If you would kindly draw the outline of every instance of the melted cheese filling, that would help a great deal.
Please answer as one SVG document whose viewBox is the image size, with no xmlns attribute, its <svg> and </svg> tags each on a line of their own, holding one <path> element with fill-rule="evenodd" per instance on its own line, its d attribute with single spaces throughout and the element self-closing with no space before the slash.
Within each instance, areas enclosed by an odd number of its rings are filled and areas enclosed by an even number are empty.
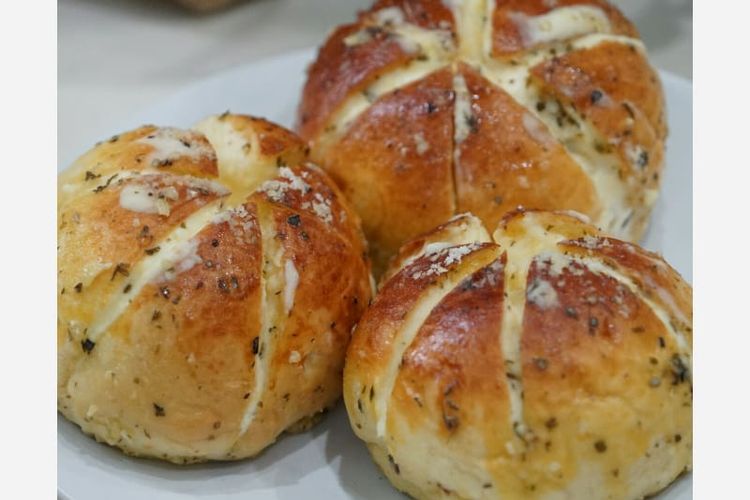
<svg viewBox="0 0 750 500">
<path fill-rule="evenodd" d="M 436 253 L 451 246 L 466 245 L 473 243 L 483 243 L 492 241 L 490 236 L 483 225 L 480 220 L 471 214 L 458 214 L 448 221 L 445 226 L 433 234 L 427 235 L 421 248 L 412 254 L 401 260 L 392 272 L 394 274 L 406 267 L 425 254 Z"/>
<path fill-rule="evenodd" d="M 471 124 L 476 120 L 472 108 L 471 97 L 465 79 L 462 74 L 456 73 L 453 78 L 453 88 L 455 93 L 454 110 L 454 154 L 459 151 L 458 146 L 470 135 L 472 128 Z"/>
<path fill-rule="evenodd" d="M 152 189 L 148 186 L 139 184 L 128 184 L 120 191 L 119 202 L 120 206 L 125 209 L 130 211 L 142 213 L 157 213 L 161 215 L 169 215 L 171 211 L 169 201 L 176 201 L 177 197 L 176 190 L 172 187 L 172 192 L 164 193 Z"/>
<path fill-rule="evenodd" d="M 275 338 L 279 331 L 283 331 L 283 321 L 288 314 L 293 304 L 293 295 L 289 304 L 289 309 L 286 308 L 288 297 L 289 286 L 286 281 L 286 271 L 284 261 L 284 249 L 274 237 L 276 233 L 272 220 L 259 214 L 258 220 L 261 228 L 263 255 L 263 271 L 261 275 L 261 326 L 258 335 L 258 350 L 256 354 L 254 366 L 255 382 L 241 421 L 238 440 L 245 434 L 253 421 L 259 409 L 261 400 L 266 389 L 270 362 L 274 358 L 276 342 Z"/>
<path fill-rule="evenodd" d="M 507 260 L 504 275 L 506 297 L 499 335 L 504 359 L 509 395 L 511 424 L 516 435 L 525 442 L 531 439 L 533 435 L 524 422 L 523 411 L 523 393 L 521 353 L 521 337 L 523 329 L 523 320 L 528 294 L 541 301 L 541 296 L 535 297 L 534 286 L 527 288 L 527 283 L 529 267 L 536 256 L 544 251 L 555 251 L 557 242 L 561 239 L 543 231 L 539 225 L 524 218 L 525 236 L 518 239 L 510 239 L 499 230 L 494 233 L 493 238 L 507 253 Z M 554 307 L 552 297 L 545 297 L 545 307 Z"/>
<path fill-rule="evenodd" d="M 287 315 L 289 314 L 293 306 L 296 289 L 299 281 L 299 275 L 293 262 L 291 259 L 287 259 L 284 264 L 284 276 L 285 280 L 284 287 L 284 310 Z"/>
<path fill-rule="evenodd" d="M 619 177 L 620 160 L 613 148 L 601 147 L 596 145 L 608 145 L 606 141 L 593 126 L 573 109 L 554 100 L 543 98 L 535 86 L 528 85 L 530 69 L 546 60 L 550 56 L 547 51 L 533 51 L 512 63 L 504 63 L 497 61 L 488 61 L 482 67 L 483 75 L 506 92 L 525 108 L 529 116 L 524 118 L 524 125 L 530 136 L 541 142 L 549 135 L 561 143 L 569 155 L 583 170 L 591 180 L 603 209 L 596 222 L 607 231 L 618 236 L 628 236 L 627 224 L 632 219 L 633 209 L 629 197 L 628 185 Z M 609 35 L 594 34 L 582 37 L 572 43 L 573 49 L 586 48 L 608 41 L 637 41 L 624 37 L 613 37 Z M 543 112 L 536 109 L 539 102 L 544 102 Z M 566 51 L 565 46 L 558 46 L 559 54 Z"/>
<path fill-rule="evenodd" d="M 198 210 L 185 220 L 183 225 L 174 229 L 163 241 L 159 242 L 160 252 L 143 258 L 130 269 L 127 284 L 127 291 L 113 294 L 105 307 L 97 314 L 89 327 L 88 338 L 94 342 L 118 319 L 133 300 L 147 284 L 155 280 L 182 260 L 192 245 L 191 240 L 218 214 L 220 202 L 216 200 Z"/>
<path fill-rule="evenodd" d="M 462 1 L 453 1 L 450 6 L 453 12 L 459 39 L 458 57 L 471 64 L 480 62 L 484 58 L 485 44 L 485 40 L 482 34 L 485 30 L 486 26 L 490 24 L 489 19 L 484 17 L 487 11 L 486 0 L 464 0 Z"/>
<path fill-rule="evenodd" d="M 189 158 L 193 160 L 197 160 L 204 157 L 211 157 L 215 154 L 211 148 L 202 143 L 186 140 L 189 136 L 189 132 L 184 130 L 172 127 L 161 127 L 153 132 L 137 140 L 136 142 L 149 145 L 152 149 L 146 158 L 147 164 L 153 166 L 156 164 L 175 160 L 179 158 Z"/>
<path fill-rule="evenodd" d="M 541 44 L 564 40 L 578 36 L 593 33 L 611 33 L 611 26 L 605 13 L 600 9 L 595 7 L 582 5 L 576 6 L 559 7 L 539 16 L 528 16 L 522 13 L 511 13 L 509 17 L 519 29 L 523 40 L 524 47 L 528 48 Z"/>
<path fill-rule="evenodd" d="M 268 179 L 274 177 L 277 172 L 277 166 L 274 158 L 263 158 L 260 153 L 261 149 L 258 134 L 252 133 L 246 135 L 236 130 L 230 120 L 222 120 L 216 117 L 212 116 L 196 124 L 194 129 L 204 135 L 216 151 L 218 159 L 219 176 L 222 182 L 229 186 L 233 194 L 229 197 L 229 203 L 234 204 L 244 199 L 260 185 Z M 247 167 L 252 164 L 252 168 Z"/>
</svg>

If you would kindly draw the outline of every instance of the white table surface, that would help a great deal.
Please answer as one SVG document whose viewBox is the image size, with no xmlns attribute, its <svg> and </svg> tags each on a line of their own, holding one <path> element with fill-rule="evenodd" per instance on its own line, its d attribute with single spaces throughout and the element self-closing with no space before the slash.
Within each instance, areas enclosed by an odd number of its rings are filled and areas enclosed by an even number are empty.
<svg viewBox="0 0 750 500">
<path fill-rule="evenodd" d="M 372 0 L 250 0 L 224 11 L 209 15 L 192 14 L 164 0 L 60 0 L 58 4 L 58 161 L 67 163 L 100 139 L 116 132 L 111 127 L 188 84 L 227 69 L 289 50 L 318 45 L 334 26 L 352 19 L 356 11 L 369 5 Z M 614 1 L 637 25 L 657 66 L 690 79 L 692 75 L 692 0 L 618 0 Z"/>
</svg>

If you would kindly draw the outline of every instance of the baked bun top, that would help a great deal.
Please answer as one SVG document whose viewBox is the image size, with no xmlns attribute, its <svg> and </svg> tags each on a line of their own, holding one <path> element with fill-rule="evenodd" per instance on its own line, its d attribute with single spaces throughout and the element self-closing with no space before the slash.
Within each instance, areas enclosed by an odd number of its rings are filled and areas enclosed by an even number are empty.
<svg viewBox="0 0 750 500">
<path fill-rule="evenodd" d="M 206 119 L 191 130 L 146 126 L 114 137 L 94 147 L 58 178 L 58 407 L 65 416 L 97 438 L 131 453 L 182 462 L 239 458 L 257 453 L 292 424 L 331 405 L 340 394 L 344 352 L 353 326 L 371 294 L 369 265 L 358 219 L 328 176 L 307 160 L 306 146 L 295 134 L 260 118 L 227 114 Z"/>
<path fill-rule="evenodd" d="M 691 465 L 692 429 L 691 347 L 692 343 L 692 289 L 660 256 L 606 235 L 574 214 L 519 210 L 506 216 L 491 237 L 478 218 L 465 213 L 402 247 L 373 303 L 360 320 L 349 347 L 344 376 L 344 398 L 355 433 L 368 444 L 375 460 L 396 487 L 417 498 L 640 498 L 660 490 Z"/>
<path fill-rule="evenodd" d="M 588 215 L 599 227 L 620 238 L 636 241 L 643 233 L 658 192 L 666 133 L 662 87 L 634 27 L 616 8 L 602 0 L 470 0 L 451 2 L 436 0 L 381 0 L 351 23 L 337 28 L 323 45 L 309 72 L 298 113 L 298 131 L 311 144 L 313 158 L 329 171 L 359 212 L 380 273 L 389 257 L 405 241 L 461 212 L 471 211 L 493 228 L 503 214 L 520 206 L 539 209 L 571 209 Z"/>
</svg>

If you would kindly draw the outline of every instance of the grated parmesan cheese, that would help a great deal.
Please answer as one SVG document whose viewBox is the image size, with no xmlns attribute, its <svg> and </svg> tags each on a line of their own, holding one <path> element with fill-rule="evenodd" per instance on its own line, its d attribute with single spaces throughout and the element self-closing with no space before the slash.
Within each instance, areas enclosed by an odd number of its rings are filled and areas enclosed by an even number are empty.
<svg viewBox="0 0 750 500">
<path fill-rule="evenodd" d="M 544 310 L 558 306 L 559 302 L 557 292 L 547 280 L 537 278 L 532 283 L 528 290 L 526 295 L 529 302 L 534 304 Z"/>
<path fill-rule="evenodd" d="M 328 224 L 331 224 L 333 221 L 330 204 L 331 203 L 329 199 L 325 198 L 319 193 L 315 193 L 314 197 L 315 199 L 312 203 L 312 207 L 317 216 L 321 219 Z"/>
<path fill-rule="evenodd" d="M 455 263 L 460 263 L 463 257 L 480 247 L 480 243 L 474 243 L 458 246 L 444 246 L 449 244 L 438 242 L 426 246 L 424 255 L 428 257 L 431 263 L 427 270 L 416 271 L 410 276 L 415 280 L 419 280 L 432 275 L 437 276 L 448 271 L 447 267 Z"/>
<path fill-rule="evenodd" d="M 298 176 L 288 167 L 281 167 L 279 170 L 280 177 L 289 182 L 285 182 L 277 178 L 265 181 L 260 187 L 259 190 L 267 194 L 272 201 L 277 202 L 284 202 L 285 194 L 288 190 L 297 190 L 304 194 L 308 192 L 311 188 L 302 178 Z"/>
<path fill-rule="evenodd" d="M 192 160 L 197 160 L 204 157 L 215 157 L 215 153 L 211 147 L 197 141 L 191 141 L 187 139 L 191 135 L 187 131 L 172 127 L 162 127 L 144 137 L 138 139 L 137 143 L 147 144 L 153 148 L 147 157 L 147 159 L 152 167 L 163 166 L 182 157 L 186 157 Z"/>
<path fill-rule="evenodd" d="M 202 258 L 197 254 L 198 246 L 198 240 L 193 238 L 176 248 L 175 253 L 163 265 L 166 269 L 154 278 L 153 283 L 162 283 L 172 281 L 176 276 L 193 268 L 195 265 L 203 262 Z"/>
<path fill-rule="evenodd" d="M 161 215 L 170 215 L 171 209 L 168 200 L 175 201 L 179 199 L 179 195 L 177 191 L 174 187 L 169 187 L 158 190 L 146 185 L 140 184 L 128 184 L 120 191 L 119 202 L 120 206 L 125 209 L 130 211 L 142 213 L 157 213 Z"/>
</svg>

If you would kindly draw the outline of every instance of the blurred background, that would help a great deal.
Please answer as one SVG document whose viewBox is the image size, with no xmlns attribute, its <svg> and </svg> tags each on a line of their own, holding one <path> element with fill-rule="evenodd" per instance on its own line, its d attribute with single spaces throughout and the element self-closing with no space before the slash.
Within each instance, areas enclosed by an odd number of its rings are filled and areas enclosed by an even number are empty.
<svg viewBox="0 0 750 500">
<path fill-rule="evenodd" d="M 290 50 L 317 46 L 335 25 L 352 20 L 357 11 L 370 5 L 373 0 L 237 0 L 215 11 L 196 12 L 195 7 L 213 4 L 218 7 L 229 0 L 58 0 L 58 151 L 90 142 L 114 132 L 111 127 L 139 110 L 172 94 L 184 86 L 218 72 Z M 638 27 L 656 66 L 687 78 L 692 79 L 692 0 L 615 0 L 614 2 Z"/>
</svg>

